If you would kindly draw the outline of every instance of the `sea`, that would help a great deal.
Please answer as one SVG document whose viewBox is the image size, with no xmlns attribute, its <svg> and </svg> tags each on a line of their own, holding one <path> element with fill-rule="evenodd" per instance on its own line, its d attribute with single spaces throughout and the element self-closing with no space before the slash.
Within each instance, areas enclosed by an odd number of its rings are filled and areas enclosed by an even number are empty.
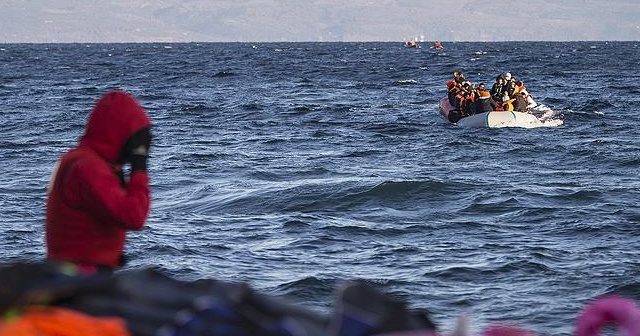
<svg viewBox="0 0 640 336">
<path fill-rule="evenodd" d="M 51 173 L 60 155 L 77 143 L 95 101 L 110 89 L 123 89 L 136 96 L 152 118 L 153 141 L 149 163 L 153 206 L 144 230 L 127 235 L 128 270 L 152 267 L 183 280 L 211 279 L 247 283 L 257 291 L 327 315 L 335 308 L 336 289 L 349 280 L 363 280 L 412 309 L 427 310 L 442 332 L 451 331 L 458 315 L 467 314 L 476 333 L 495 323 L 512 323 L 542 335 L 573 335 L 575 322 L 585 304 L 610 293 L 640 300 L 640 54 L 639 42 L 541 42 L 444 42 L 444 51 L 435 51 L 427 42 L 420 48 L 406 48 L 402 42 L 47 44 L 0 44 L 0 250 L 5 264 L 19 260 L 38 261 L 44 259 L 44 207 Z M 522 80 L 536 101 L 555 110 L 554 122 L 541 127 L 467 128 L 448 123 L 437 110 L 454 71 L 463 71 L 467 80 L 492 86 L 497 75 L 507 72 Z"/>
</svg>

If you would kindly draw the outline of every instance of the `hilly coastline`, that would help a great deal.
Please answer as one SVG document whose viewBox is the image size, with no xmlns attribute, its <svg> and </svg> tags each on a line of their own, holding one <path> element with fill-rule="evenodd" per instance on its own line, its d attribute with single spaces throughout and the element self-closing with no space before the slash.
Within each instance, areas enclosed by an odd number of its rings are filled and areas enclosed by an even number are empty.
<svg viewBox="0 0 640 336">
<path fill-rule="evenodd" d="M 347 2 L 332 0 L 291 1 L 263 0 L 210 1 L 204 0 L 128 0 L 106 1 L 83 0 L 33 1 L 6 0 L 0 3 L 0 43 L 27 42 L 200 42 L 323 41 L 400 41 L 418 37 L 428 40 L 461 41 L 523 41 L 534 40 L 557 41 L 582 40 L 640 40 L 640 7 L 636 0 L 596 1 L 581 0 L 553 1 L 544 0 L 512 1 L 497 0 L 491 1 L 461 0 L 440 1 L 402 0 L 355 0 Z"/>
</svg>

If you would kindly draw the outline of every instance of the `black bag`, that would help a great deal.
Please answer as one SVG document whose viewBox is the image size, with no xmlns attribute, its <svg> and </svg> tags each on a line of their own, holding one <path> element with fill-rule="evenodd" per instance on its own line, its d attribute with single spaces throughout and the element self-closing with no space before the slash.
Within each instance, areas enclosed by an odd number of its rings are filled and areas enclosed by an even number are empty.
<svg viewBox="0 0 640 336">
<path fill-rule="evenodd" d="M 339 291 L 337 306 L 330 327 L 329 335 L 342 336 L 364 336 L 394 332 L 411 331 L 436 331 L 436 327 L 426 311 L 413 312 L 409 311 L 404 303 L 382 293 L 364 282 L 352 282 L 347 284 Z"/>
</svg>

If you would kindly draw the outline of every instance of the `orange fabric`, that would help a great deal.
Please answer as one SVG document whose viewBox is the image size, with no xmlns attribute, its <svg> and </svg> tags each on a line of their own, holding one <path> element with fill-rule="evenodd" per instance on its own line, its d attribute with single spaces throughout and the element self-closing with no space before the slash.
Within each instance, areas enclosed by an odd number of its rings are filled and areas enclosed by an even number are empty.
<svg viewBox="0 0 640 336">
<path fill-rule="evenodd" d="M 450 90 L 456 85 L 456 83 L 454 79 L 450 80 L 446 83 L 447 88 Z"/>
<path fill-rule="evenodd" d="M 15 319 L 4 320 L 0 320 L 0 336 L 85 336 L 89 335 L 94 336 L 129 336 L 131 335 L 127 329 L 124 320 L 114 317 L 94 317 L 73 310 L 56 307 L 32 307 Z"/>
<path fill-rule="evenodd" d="M 514 94 L 517 93 L 519 93 L 523 91 L 524 90 L 525 90 L 524 84 L 521 85 L 516 87 L 515 91 L 514 89 Z"/>
<path fill-rule="evenodd" d="M 467 100 L 469 100 L 471 102 L 476 102 L 476 95 L 472 93 L 473 94 L 469 94 L 467 98 Z"/>
</svg>

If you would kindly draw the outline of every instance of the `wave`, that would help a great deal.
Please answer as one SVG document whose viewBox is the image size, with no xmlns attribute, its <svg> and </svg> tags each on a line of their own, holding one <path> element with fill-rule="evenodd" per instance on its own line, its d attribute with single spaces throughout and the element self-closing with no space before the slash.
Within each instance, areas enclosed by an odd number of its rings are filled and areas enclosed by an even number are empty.
<svg viewBox="0 0 640 336">
<path fill-rule="evenodd" d="M 231 71 L 220 71 L 216 73 L 211 77 L 219 78 L 222 78 L 236 76 L 237 74 Z"/>
</svg>

